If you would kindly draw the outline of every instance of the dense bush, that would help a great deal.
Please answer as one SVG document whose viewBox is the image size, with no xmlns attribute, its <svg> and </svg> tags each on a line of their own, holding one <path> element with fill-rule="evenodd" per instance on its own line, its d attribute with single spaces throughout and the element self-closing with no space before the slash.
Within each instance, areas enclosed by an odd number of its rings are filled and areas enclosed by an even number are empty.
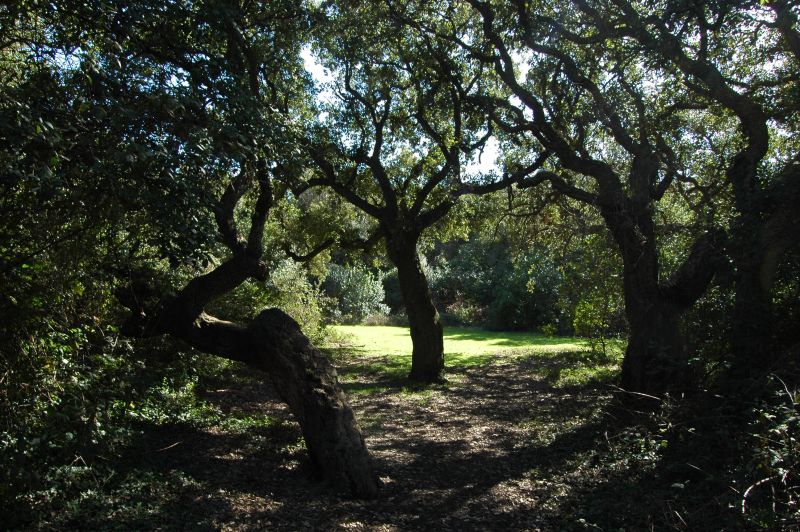
<svg viewBox="0 0 800 532">
<path fill-rule="evenodd" d="M 330 317 L 335 321 L 351 323 L 360 323 L 373 314 L 384 315 L 389 312 L 389 307 L 383 303 L 384 297 L 384 289 L 380 275 L 358 266 L 343 266 L 336 264 L 332 264 L 323 285 L 324 292 L 336 301 Z"/>
<path fill-rule="evenodd" d="M 405 308 L 399 282 L 398 274 L 396 268 L 392 268 L 383 274 L 382 279 L 382 285 L 384 292 L 384 302 L 387 306 L 392 314 L 402 313 Z"/>
<path fill-rule="evenodd" d="M 609 248 L 614 245 L 606 234 L 592 234 L 583 236 L 581 245 L 565 254 L 562 268 L 564 281 L 557 305 L 567 310 L 571 320 L 569 332 L 588 339 L 593 350 L 597 353 L 605 355 L 608 338 L 624 335 L 627 327 L 624 311 L 624 306 L 620 271 L 622 267 L 618 255 Z"/>
<path fill-rule="evenodd" d="M 800 391 L 790 388 L 780 379 L 772 378 L 773 395 L 756 406 L 750 428 L 751 438 L 748 442 L 750 449 L 745 449 L 742 461 L 746 463 L 748 476 L 746 489 L 742 493 L 741 510 L 751 524 L 759 528 L 774 529 L 800 525 Z M 748 462 L 747 455 L 752 457 Z"/>
<path fill-rule="evenodd" d="M 456 245 L 451 259 L 440 255 L 427 269 L 434 296 L 445 320 L 459 324 L 483 326 L 498 330 L 537 329 L 547 325 L 556 326 L 564 319 L 563 312 L 557 303 L 562 278 L 554 262 L 541 250 L 534 248 L 514 254 L 508 243 L 501 240 L 487 241 L 477 238 Z"/>
<path fill-rule="evenodd" d="M 552 261 L 539 250 L 533 249 L 517 256 L 512 262 L 508 276 L 496 285 L 495 290 L 496 296 L 489 306 L 487 326 L 494 329 L 538 329 L 547 325 L 558 325 L 561 315 L 557 302 L 561 281 L 561 276 Z"/>
<path fill-rule="evenodd" d="M 101 274 L 87 279 L 82 272 L 71 268 L 71 259 L 87 261 L 92 257 L 62 257 L 58 267 L 45 254 L 26 263 L 20 268 L 4 273 L 0 281 L 14 281 L 0 300 L 0 311 L 4 317 L 0 329 L 0 437 L 0 514 L 10 517 L 3 524 L 11 528 L 20 527 L 59 510 L 61 505 L 96 487 L 98 479 L 108 476 L 107 466 L 138 434 L 137 423 L 156 415 L 163 418 L 169 402 L 164 401 L 163 394 L 172 396 L 185 388 L 190 379 L 191 355 L 184 354 L 179 346 L 164 338 L 133 342 L 120 336 L 114 324 L 120 322 L 113 303 L 112 286 Z"/>
</svg>

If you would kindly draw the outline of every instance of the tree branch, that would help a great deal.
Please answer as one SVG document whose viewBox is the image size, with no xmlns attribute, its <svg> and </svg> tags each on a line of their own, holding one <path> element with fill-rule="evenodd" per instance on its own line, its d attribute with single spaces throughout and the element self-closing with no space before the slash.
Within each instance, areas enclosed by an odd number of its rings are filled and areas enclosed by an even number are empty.
<svg viewBox="0 0 800 532">
<path fill-rule="evenodd" d="M 274 200 L 270 178 L 264 161 L 259 160 L 257 164 L 257 174 L 256 178 L 259 186 L 259 192 L 258 197 L 254 206 L 251 218 L 251 226 L 247 241 L 247 253 L 251 258 L 260 259 L 263 254 L 263 238 L 265 225 Z"/>
<path fill-rule="evenodd" d="M 533 174 L 530 178 L 519 182 L 520 188 L 530 188 L 536 186 L 545 181 L 549 181 L 554 189 L 569 197 L 587 204 L 598 205 L 599 201 L 598 196 L 594 194 L 570 184 L 553 172 L 545 170 L 539 170 Z"/>
<path fill-rule="evenodd" d="M 332 163 L 317 149 L 310 149 L 310 155 L 325 176 L 321 178 L 310 179 L 303 185 L 298 186 L 292 189 L 295 194 L 297 194 L 296 190 L 301 192 L 315 186 L 328 186 L 350 203 L 375 218 L 380 218 L 383 209 L 371 203 L 357 194 L 349 187 L 341 183 L 337 179 L 337 173 Z"/>
<path fill-rule="evenodd" d="M 335 242 L 335 239 L 329 238 L 324 241 L 305 254 L 298 254 L 293 251 L 289 243 L 284 243 L 283 250 L 287 256 L 296 262 L 308 262 L 312 260 L 321 253 L 332 246 Z"/>
<path fill-rule="evenodd" d="M 714 276 L 722 265 L 724 260 L 723 251 L 726 239 L 725 233 L 720 230 L 711 230 L 694 242 L 686 259 L 670 279 L 660 284 L 659 289 L 660 295 L 666 302 L 684 309 L 690 307 L 703 295 Z"/>
<path fill-rule="evenodd" d="M 239 172 L 229 183 L 217 204 L 213 209 L 218 228 L 218 232 L 222 241 L 234 254 L 244 250 L 246 244 L 244 240 L 240 235 L 234 217 L 237 204 L 250 187 L 251 181 L 251 176 L 243 165 Z"/>
</svg>

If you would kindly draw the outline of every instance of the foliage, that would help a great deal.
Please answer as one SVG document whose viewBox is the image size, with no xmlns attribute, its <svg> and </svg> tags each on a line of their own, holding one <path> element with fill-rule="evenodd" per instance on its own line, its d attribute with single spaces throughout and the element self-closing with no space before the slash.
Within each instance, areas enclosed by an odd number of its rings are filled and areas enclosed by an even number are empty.
<svg viewBox="0 0 800 532">
<path fill-rule="evenodd" d="M 787 528 L 800 522 L 800 392 L 790 389 L 778 378 L 773 377 L 772 384 L 774 396 L 756 406 L 750 428 L 752 447 L 751 458 L 747 463 L 748 478 L 752 481 L 742 493 L 741 510 L 749 522 L 757 528 L 766 529 Z"/>
<path fill-rule="evenodd" d="M 468 325 L 480 325 L 499 330 L 532 330 L 548 325 L 555 325 L 555 330 L 562 331 L 558 326 L 563 317 L 558 305 L 559 293 L 562 286 L 562 278 L 554 263 L 543 250 L 535 247 L 519 251 L 514 257 L 514 251 L 506 241 L 474 238 L 465 242 L 451 242 L 448 246 L 452 257 L 448 259 L 445 255 L 438 256 L 428 268 L 434 297 L 441 307 L 445 309 L 444 318 Z"/>
<path fill-rule="evenodd" d="M 323 309 L 328 302 L 304 266 L 290 259 L 284 259 L 275 262 L 266 281 L 262 283 L 250 281 L 244 283 L 212 304 L 209 309 L 229 319 L 240 321 L 246 321 L 262 310 L 274 307 L 279 308 L 296 320 L 305 334 L 315 342 L 324 341 L 326 334 L 323 324 Z"/>
<path fill-rule="evenodd" d="M 614 258 L 597 247 L 597 239 L 588 238 L 586 242 L 587 246 L 575 259 L 571 264 L 570 281 L 570 295 L 574 297 L 573 328 L 575 334 L 588 339 L 593 350 L 604 356 L 608 355 L 608 339 L 618 335 L 625 331 L 622 297 L 618 276 L 613 273 Z"/>
<path fill-rule="evenodd" d="M 398 275 L 396 268 L 392 268 L 384 273 L 382 277 L 382 284 L 385 296 L 384 297 L 384 302 L 393 314 L 396 314 L 402 312 L 404 308 L 403 298 L 401 293 Z"/>
<path fill-rule="evenodd" d="M 533 248 L 516 257 L 512 262 L 509 275 L 496 277 L 504 281 L 496 286 L 495 299 L 489 305 L 487 324 L 494 329 L 534 329 L 548 325 L 555 326 L 557 331 L 560 318 L 557 302 L 562 282 L 561 277 L 553 262 L 539 249 Z"/>
<path fill-rule="evenodd" d="M 664 411 L 591 443 L 608 447 L 625 485 L 628 462 L 651 467 L 680 486 L 657 492 L 665 501 L 688 505 L 704 498 L 734 504 L 723 525 L 777 528 L 798 523 L 798 343 L 800 339 L 800 255 L 798 251 L 798 12 L 789 2 L 496 1 L 375 3 L 352 1 L 191 2 L 142 0 L 115 2 L 19 1 L 0 7 L 0 396 L 0 505 L 8 527 L 79 525 L 46 517 L 102 504 L 98 486 L 110 485 L 120 455 L 136 447 L 142 426 L 209 423 L 237 433 L 275 426 L 269 416 L 225 416 L 200 398 L 205 382 L 231 367 L 168 339 L 134 340 L 120 336 L 123 315 L 115 300 L 121 286 L 145 279 L 153 284 L 155 304 L 232 258 L 218 232 L 221 196 L 255 165 L 270 175 L 274 204 L 265 225 L 265 275 L 246 281 L 207 307 L 224 318 L 244 322 L 265 307 L 278 306 L 294 317 L 313 341 L 326 341 L 323 318 L 328 308 L 338 322 L 379 322 L 390 307 L 397 317 L 403 310 L 396 270 L 381 271 L 399 251 L 421 250 L 421 266 L 445 321 L 500 330 L 539 331 L 553 337 L 449 327 L 445 333 L 448 366 L 478 372 L 500 359 L 523 363 L 525 352 L 552 389 L 607 385 L 617 374 L 618 337 L 627 332 L 625 302 L 680 310 L 681 348 L 706 377 L 677 404 L 661 403 Z M 408 370 L 408 346 L 395 329 L 356 330 L 368 345 L 357 354 L 374 360 L 356 374 L 397 378 Z M 694 245 L 709 233 L 725 233 L 718 260 L 687 263 Z M 134 506 L 159 474 L 144 472 L 113 494 Z M 258 227 L 250 215 L 259 198 L 252 188 L 242 198 L 234 218 L 242 229 Z M 303 68 L 309 50 L 328 71 L 327 83 L 316 83 Z M 363 266 L 339 266 L 354 259 L 349 250 L 374 245 L 373 234 L 384 238 Z M 713 262 L 716 269 L 681 294 L 679 283 Z M 689 484 L 679 477 L 695 459 L 709 466 Z M 496 146 L 499 166 L 476 168 L 478 153 L 486 157 Z M 193 481 L 178 474 L 165 484 L 185 487 Z"/>
<path fill-rule="evenodd" d="M 372 315 L 384 315 L 388 313 L 389 307 L 383 303 L 384 297 L 384 291 L 380 274 L 374 273 L 361 266 L 343 266 L 336 264 L 332 264 L 322 286 L 325 293 L 335 301 L 332 318 L 335 322 L 354 323 L 359 323 Z"/>
<path fill-rule="evenodd" d="M 117 457 L 138 436 L 137 424 L 145 419 L 160 422 L 185 416 L 187 406 L 193 403 L 191 387 L 195 358 L 181 354 L 177 346 L 169 342 L 132 343 L 120 337 L 115 327 L 103 325 L 96 316 L 79 325 L 68 325 L 47 317 L 38 324 L 41 328 L 34 332 L 36 322 L 29 321 L 16 334 L 36 334 L 17 346 L 5 344 L 2 362 L 3 385 L 2 406 L 6 414 L 0 432 L 2 483 L 0 506 L 11 519 L 6 525 L 14 527 L 58 509 L 58 504 L 92 488 L 99 476 L 111 474 L 106 464 Z M 188 392 L 190 401 L 176 401 L 176 397 L 185 397 Z"/>
</svg>

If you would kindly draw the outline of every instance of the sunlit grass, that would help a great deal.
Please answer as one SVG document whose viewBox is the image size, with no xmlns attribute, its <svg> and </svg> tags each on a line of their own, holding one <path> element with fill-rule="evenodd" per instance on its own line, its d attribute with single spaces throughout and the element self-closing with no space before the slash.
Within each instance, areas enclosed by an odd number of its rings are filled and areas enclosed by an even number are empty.
<svg viewBox="0 0 800 532">
<path fill-rule="evenodd" d="M 609 341 L 606 355 L 592 352 L 588 340 L 570 337 L 556 337 L 527 332 L 502 332 L 460 327 L 444 328 L 445 370 L 534 359 L 542 361 L 541 373 L 557 387 L 565 387 L 598 384 L 612 380 L 618 371 L 623 345 L 618 341 Z M 412 344 L 408 327 L 343 325 L 334 327 L 339 342 L 327 349 L 342 363 L 357 357 L 358 363 L 349 365 L 343 384 L 349 394 L 364 395 L 399 389 L 401 393 L 418 394 L 427 387 L 405 381 L 411 366 Z"/>
<path fill-rule="evenodd" d="M 581 387 L 591 385 L 611 384 L 617 376 L 619 369 L 619 365 L 612 361 L 608 362 L 581 366 L 570 368 L 564 368 L 548 371 L 547 376 L 553 382 L 555 386 L 560 388 Z"/>
<path fill-rule="evenodd" d="M 583 351 L 588 349 L 588 344 L 585 340 L 568 337 L 551 337 L 529 332 L 500 332 L 461 327 L 445 327 L 444 332 L 444 342 L 446 365 L 455 366 L 464 366 L 485 364 L 499 357 L 551 353 L 567 351 Z M 409 365 L 412 345 L 408 327 L 390 326 L 374 326 L 344 325 L 334 327 L 336 331 L 351 339 L 350 343 L 340 346 L 363 356 L 371 356 L 408 358 Z"/>
</svg>

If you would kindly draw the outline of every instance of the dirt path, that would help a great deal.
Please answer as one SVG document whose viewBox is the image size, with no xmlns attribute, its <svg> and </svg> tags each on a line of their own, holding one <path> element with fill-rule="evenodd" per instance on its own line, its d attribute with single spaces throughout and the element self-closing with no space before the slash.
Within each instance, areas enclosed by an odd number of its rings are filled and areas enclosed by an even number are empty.
<svg viewBox="0 0 800 532">
<path fill-rule="evenodd" d="M 120 500 L 108 500 L 108 505 L 119 509 L 98 517 L 104 527 L 125 529 L 326 530 L 598 530 L 592 523 L 610 518 L 617 524 L 646 528 L 651 523 L 646 511 L 636 507 L 642 490 L 621 460 L 609 459 L 613 444 L 603 429 L 603 409 L 609 399 L 606 387 L 556 388 L 542 359 L 533 358 L 465 368 L 450 374 L 446 385 L 415 391 L 395 385 L 373 393 L 357 393 L 375 382 L 357 371 L 362 362 L 351 358 L 340 370 L 384 486 L 379 500 L 355 501 L 336 496 L 310 476 L 298 430 L 283 405 L 275 400 L 269 387 L 253 379 L 203 383 L 202 397 L 233 418 L 270 420 L 247 428 L 226 425 L 202 428 L 180 425 L 147 428 L 140 456 L 131 456 L 132 468 L 154 471 L 154 481 L 120 486 Z"/>
</svg>

